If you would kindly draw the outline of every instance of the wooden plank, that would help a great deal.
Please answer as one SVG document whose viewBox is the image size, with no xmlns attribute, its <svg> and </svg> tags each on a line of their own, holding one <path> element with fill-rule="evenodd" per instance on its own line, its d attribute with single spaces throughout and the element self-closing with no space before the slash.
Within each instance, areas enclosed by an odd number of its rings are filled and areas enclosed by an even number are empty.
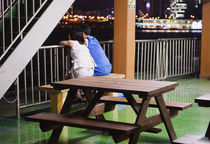
<svg viewBox="0 0 210 144">
<path fill-rule="evenodd" d="M 44 113 L 40 113 L 25 117 L 25 119 L 29 121 L 33 121 L 43 123 L 48 123 L 57 125 L 61 125 L 83 128 L 98 130 L 103 131 L 109 131 L 107 132 L 118 134 L 116 133 L 130 134 L 140 129 L 140 127 L 135 125 L 125 123 L 109 121 L 99 120 L 88 118 L 81 117 L 77 116 L 72 116 L 62 115 L 50 113 L 46 113 L 42 112 Z"/>
<path fill-rule="evenodd" d="M 173 141 L 173 144 L 210 144 L 210 140 L 206 137 L 197 136 L 195 135 L 190 135 L 188 134 L 184 136 Z"/>
<path fill-rule="evenodd" d="M 109 75 L 103 76 L 101 77 L 105 77 L 116 78 L 121 78 L 121 79 L 125 78 L 125 74 L 111 73 Z M 104 95 L 115 96 L 117 96 L 119 94 L 115 92 L 105 92 Z"/>
<path fill-rule="evenodd" d="M 88 89 L 97 90 L 99 89 L 112 92 L 125 92 L 135 94 L 139 94 L 142 96 L 152 96 L 161 94 L 175 89 L 175 87 L 179 84 L 176 82 L 156 81 L 148 80 L 140 80 L 122 79 L 118 78 L 102 77 L 82 77 L 84 78 L 79 78 L 73 79 L 57 82 L 52 83 L 55 89 L 73 88 L 77 88 L 81 89 L 85 88 Z"/>
<path fill-rule="evenodd" d="M 125 78 L 125 74 L 111 73 L 109 75 L 103 76 L 99 76 L 101 77 L 105 77 L 118 78 Z"/>
<path fill-rule="evenodd" d="M 206 94 L 195 99 L 195 102 L 198 103 L 199 106 L 208 107 L 210 107 L 210 93 L 209 93 L 207 94 Z"/>
<path fill-rule="evenodd" d="M 168 134 L 171 141 L 171 142 L 177 138 L 172 124 L 171 119 L 170 119 L 168 114 L 167 111 L 164 100 L 162 96 L 162 95 L 155 97 L 155 99 L 157 103 L 160 113 L 162 120 L 164 123 Z"/>
<path fill-rule="evenodd" d="M 53 91 L 51 92 L 55 91 L 54 87 L 52 85 L 48 84 L 47 85 L 43 85 L 39 86 L 39 90 L 42 91 L 46 91 L 50 92 Z M 118 78 L 125 78 L 125 74 L 111 73 L 110 74 L 105 76 L 101 76 L 99 77 L 103 77 Z M 69 89 L 65 89 L 62 91 L 69 91 Z"/>
<path fill-rule="evenodd" d="M 192 107 L 192 103 L 176 102 L 165 101 L 166 107 L 169 109 L 186 110 L 185 109 Z M 103 102 L 107 103 L 108 102 L 116 104 L 128 104 L 127 100 L 125 99 L 127 98 L 121 97 L 114 97 L 108 96 L 105 96 L 101 97 L 100 101 Z M 150 102 L 149 106 L 152 107 L 157 107 L 157 104 L 155 100 L 150 100 Z M 143 103 L 142 102 L 142 99 L 140 98 L 135 98 L 136 102 L 139 104 Z"/>
<path fill-rule="evenodd" d="M 95 106 L 92 110 L 88 116 L 89 117 L 90 117 L 96 116 L 97 119 L 104 119 L 102 114 L 105 114 L 103 113 L 108 112 L 114 110 L 115 106 L 116 105 L 102 104 L 103 103 L 99 104 L 95 105 Z M 51 125 L 44 123 L 40 123 L 40 127 L 43 132 L 49 131 L 50 130 L 55 129 L 59 127 L 59 125 Z M 84 112 L 84 110 L 80 110 L 72 113 L 70 114 L 75 115 L 82 116 Z"/>
<path fill-rule="evenodd" d="M 61 92 L 67 92 L 70 90 L 68 89 L 55 90 L 53 86 L 49 84 L 50 85 L 43 85 L 39 87 L 39 90 L 41 91 L 54 92 L 58 92 L 56 93 Z"/>
</svg>

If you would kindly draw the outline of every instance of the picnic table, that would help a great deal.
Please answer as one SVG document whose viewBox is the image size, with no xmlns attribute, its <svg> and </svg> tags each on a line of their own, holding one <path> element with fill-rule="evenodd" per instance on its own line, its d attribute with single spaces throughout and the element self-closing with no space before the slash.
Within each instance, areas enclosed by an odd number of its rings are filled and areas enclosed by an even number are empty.
<svg viewBox="0 0 210 144">
<path fill-rule="evenodd" d="M 171 117 L 177 115 L 177 111 L 173 109 L 166 107 L 162 94 L 174 90 L 178 84 L 177 82 L 156 81 L 148 80 L 138 80 L 124 79 L 104 77 L 82 77 L 84 78 L 79 78 L 55 82 L 51 84 L 55 89 L 70 89 L 60 114 L 45 113 L 41 113 L 26 117 L 26 120 L 28 120 L 40 122 L 40 126 L 43 131 L 47 131 L 47 129 L 53 129 L 53 131 L 49 141 L 49 143 L 57 143 L 58 140 L 63 127 L 64 126 L 70 126 L 105 131 L 112 135 L 114 140 L 116 143 L 124 140 L 130 138 L 129 144 L 136 144 L 138 140 L 139 134 L 141 132 L 153 129 L 153 127 L 163 122 L 164 124 L 171 142 L 176 139 L 176 135 L 171 121 Z M 119 92 L 124 94 L 127 104 L 131 106 L 137 116 L 134 123 L 126 123 L 107 120 L 103 117 L 103 112 L 107 110 L 105 106 L 102 113 L 98 109 L 95 113 L 96 119 L 90 118 L 92 111 L 101 101 L 105 92 Z M 82 89 L 85 94 L 89 92 L 92 96 L 85 110 L 78 112 L 74 113 L 70 113 L 72 104 L 75 97 L 78 89 Z M 146 117 L 147 110 L 150 105 L 155 105 L 159 109 L 160 113 L 149 117 Z M 141 98 L 141 104 L 135 100 L 134 94 Z M 192 104 L 188 104 L 183 107 L 190 107 Z M 154 102 L 150 103 L 154 97 Z"/>
<path fill-rule="evenodd" d="M 207 94 L 206 94 L 195 99 L 195 102 L 198 103 L 199 106 L 204 107 L 210 107 L 210 93 L 209 93 Z M 210 121 L 209 123 L 204 139 L 206 137 L 207 140 L 208 138 L 208 143 L 210 143 L 210 139 L 209 141 L 210 137 Z"/>
<path fill-rule="evenodd" d="M 207 128 L 205 136 L 200 136 L 192 135 L 188 134 L 180 138 L 175 140 L 174 143 L 177 144 L 210 144 L 210 121 L 208 127 L 209 128 Z M 195 103 L 198 103 L 198 106 L 203 107 L 210 107 L 210 93 L 209 93 L 207 94 L 206 94 L 195 99 Z"/>
</svg>

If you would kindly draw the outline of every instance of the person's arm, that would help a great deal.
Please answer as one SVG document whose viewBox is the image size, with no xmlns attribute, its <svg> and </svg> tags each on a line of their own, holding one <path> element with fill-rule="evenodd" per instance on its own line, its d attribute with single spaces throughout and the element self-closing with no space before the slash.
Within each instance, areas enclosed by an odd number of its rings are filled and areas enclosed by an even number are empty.
<svg viewBox="0 0 210 144">
<path fill-rule="evenodd" d="M 58 44 L 67 46 L 72 47 L 73 45 L 73 41 L 71 40 L 67 40 L 63 41 L 59 41 L 61 42 Z"/>
<path fill-rule="evenodd" d="M 89 40 L 85 39 L 85 45 L 88 46 L 88 41 Z"/>
</svg>

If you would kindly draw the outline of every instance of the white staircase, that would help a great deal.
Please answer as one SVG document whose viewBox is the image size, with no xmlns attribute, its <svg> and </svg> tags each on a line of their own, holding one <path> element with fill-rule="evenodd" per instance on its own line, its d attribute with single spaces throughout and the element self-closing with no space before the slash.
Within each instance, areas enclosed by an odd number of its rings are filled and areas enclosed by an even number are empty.
<svg viewBox="0 0 210 144">
<path fill-rule="evenodd" d="M 70 7 L 74 1 L 75 0 L 53 0 L 46 10 L 45 11 L 40 17 L 27 34 L 14 50 L 8 57 L 0 67 L 0 99 L 2 98 L 9 88 L 11 86 L 18 76 L 26 66 L 31 59 L 38 50 L 49 35 L 58 23 L 62 17 Z"/>
</svg>

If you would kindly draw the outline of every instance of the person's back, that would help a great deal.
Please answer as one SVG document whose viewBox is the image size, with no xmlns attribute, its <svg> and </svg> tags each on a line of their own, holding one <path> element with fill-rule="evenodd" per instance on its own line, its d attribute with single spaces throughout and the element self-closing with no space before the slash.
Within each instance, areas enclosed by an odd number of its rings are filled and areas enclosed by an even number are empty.
<svg viewBox="0 0 210 144">
<path fill-rule="evenodd" d="M 94 68 L 94 76 L 102 76 L 110 74 L 112 70 L 112 66 L 104 51 L 96 38 L 92 36 L 90 36 L 90 32 L 89 33 L 86 34 L 85 31 L 83 31 L 84 28 L 82 28 L 80 29 L 84 32 L 83 37 L 86 38 L 87 42 L 87 46 L 97 66 L 97 67 Z M 82 25 L 86 28 L 87 26 L 89 30 L 90 31 L 90 29 L 87 25 Z"/>
<path fill-rule="evenodd" d="M 93 76 L 94 72 L 94 67 L 96 66 L 94 61 L 91 55 L 89 50 L 85 44 L 85 41 L 82 35 L 82 32 L 78 31 L 76 29 L 72 31 L 69 36 L 70 40 L 65 40 L 60 42 L 60 44 L 67 46 L 69 46 L 71 51 L 70 55 L 71 55 L 72 60 L 73 64 L 70 72 L 73 77 L 75 78 L 87 76 Z"/>
</svg>

